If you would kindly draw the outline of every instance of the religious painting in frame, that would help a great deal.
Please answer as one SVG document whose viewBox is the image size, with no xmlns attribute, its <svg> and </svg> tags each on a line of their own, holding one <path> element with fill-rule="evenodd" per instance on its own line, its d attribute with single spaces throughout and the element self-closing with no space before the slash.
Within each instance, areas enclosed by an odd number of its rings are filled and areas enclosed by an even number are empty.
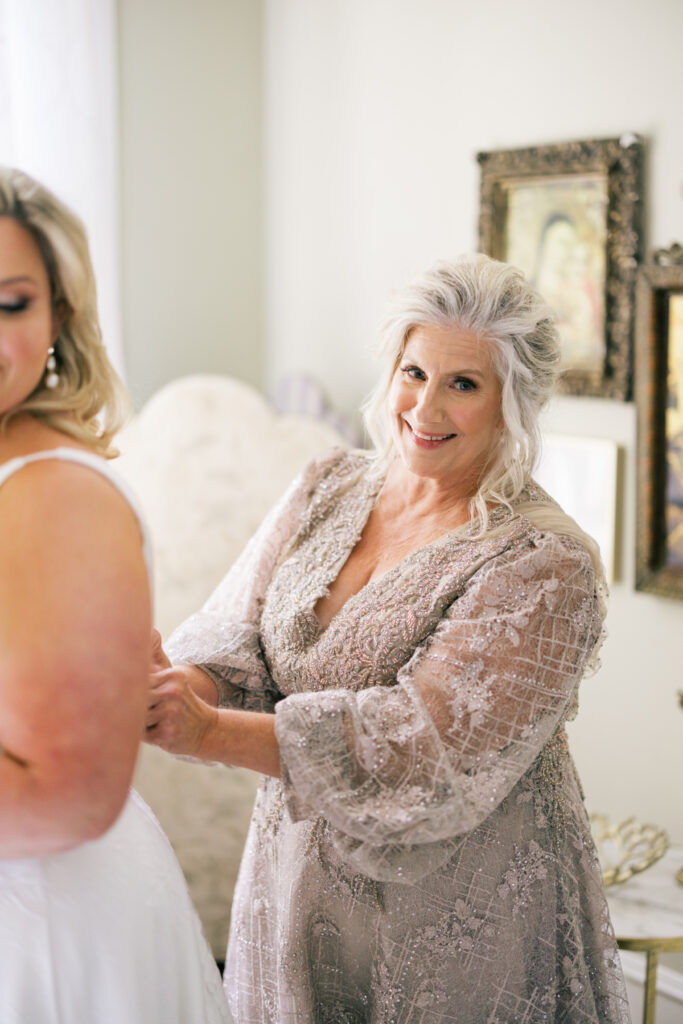
<svg viewBox="0 0 683 1024">
<path fill-rule="evenodd" d="M 633 356 L 633 321 L 636 276 L 641 253 L 643 143 L 638 136 L 631 134 L 617 138 L 478 153 L 477 158 L 481 168 L 479 241 L 481 251 L 519 267 L 556 313 L 562 344 L 561 392 L 629 400 L 632 394 Z"/>
<path fill-rule="evenodd" d="M 638 275 L 636 317 L 636 399 L 638 424 L 636 588 L 669 597 L 683 598 L 683 245 L 655 253 L 655 262 L 642 267 Z"/>
</svg>

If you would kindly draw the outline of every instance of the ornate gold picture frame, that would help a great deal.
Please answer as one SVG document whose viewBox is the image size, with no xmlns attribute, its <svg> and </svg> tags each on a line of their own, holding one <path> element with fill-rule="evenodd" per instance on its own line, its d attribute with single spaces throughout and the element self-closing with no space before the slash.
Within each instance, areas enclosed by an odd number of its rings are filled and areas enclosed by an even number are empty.
<svg viewBox="0 0 683 1024">
<path fill-rule="evenodd" d="M 636 588 L 670 597 L 683 598 L 683 246 L 675 245 L 671 249 L 657 251 L 654 264 L 642 266 L 638 274 L 636 308 L 636 398 L 638 422 Z"/>
<path fill-rule="evenodd" d="M 555 310 L 562 339 L 561 392 L 629 400 L 632 392 L 633 327 L 636 275 L 641 253 L 643 142 L 632 134 L 623 137 L 478 153 L 481 172 L 479 238 L 480 250 L 519 267 Z"/>
</svg>

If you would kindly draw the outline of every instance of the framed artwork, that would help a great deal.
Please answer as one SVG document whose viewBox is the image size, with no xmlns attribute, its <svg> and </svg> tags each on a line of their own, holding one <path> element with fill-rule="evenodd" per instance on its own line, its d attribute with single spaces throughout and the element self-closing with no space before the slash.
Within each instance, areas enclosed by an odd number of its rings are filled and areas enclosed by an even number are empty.
<svg viewBox="0 0 683 1024">
<path fill-rule="evenodd" d="M 638 274 L 636 316 L 636 397 L 638 424 L 636 588 L 666 596 L 683 598 L 683 246 L 675 245 L 671 249 L 655 252 L 655 263 L 643 266 Z"/>
<path fill-rule="evenodd" d="M 519 267 L 556 312 L 562 343 L 562 375 L 559 389 L 567 393 L 630 400 L 632 389 L 633 338 L 632 333 L 636 275 L 641 253 L 643 144 L 639 137 L 632 134 L 613 139 L 584 141 L 522 149 L 482 152 L 476 155 L 481 168 L 479 242 L 481 251 Z"/>
<path fill-rule="evenodd" d="M 534 478 L 589 535 L 598 543 L 608 583 L 614 582 L 616 568 L 616 519 L 618 476 L 618 444 L 610 439 L 580 437 L 547 432 L 543 434 L 542 452 Z"/>
</svg>

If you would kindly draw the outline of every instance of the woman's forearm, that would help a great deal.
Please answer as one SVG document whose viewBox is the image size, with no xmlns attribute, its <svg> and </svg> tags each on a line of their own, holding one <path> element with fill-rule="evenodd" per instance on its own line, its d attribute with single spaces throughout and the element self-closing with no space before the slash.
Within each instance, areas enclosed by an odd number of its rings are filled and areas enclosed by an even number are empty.
<svg viewBox="0 0 683 1024">
<path fill-rule="evenodd" d="M 266 713 L 227 709 L 218 709 L 202 741 L 200 757 L 205 760 L 216 761 L 235 767 L 243 767 L 260 773 L 279 778 L 281 773 L 279 747 L 275 733 L 275 715 Z"/>
<path fill-rule="evenodd" d="M 280 778 L 280 754 L 274 726 L 276 717 L 270 713 L 215 707 L 216 687 L 200 668 L 186 664 L 159 669 L 152 673 L 144 740 L 174 754 L 251 770 Z M 214 701 L 205 699 L 204 692 L 210 694 L 212 686 Z"/>
</svg>

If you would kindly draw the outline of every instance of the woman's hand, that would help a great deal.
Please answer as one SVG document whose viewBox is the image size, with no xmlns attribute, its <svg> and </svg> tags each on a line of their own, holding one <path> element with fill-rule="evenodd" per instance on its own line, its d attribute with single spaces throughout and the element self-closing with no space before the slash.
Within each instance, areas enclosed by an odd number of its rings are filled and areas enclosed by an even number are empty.
<svg viewBox="0 0 683 1024">
<path fill-rule="evenodd" d="M 274 715 L 241 710 L 216 708 L 217 690 L 211 678 L 198 666 L 188 665 L 173 666 L 164 651 L 159 633 L 155 630 L 152 635 L 152 664 L 144 740 L 173 754 L 222 763 L 229 766 L 239 766 L 276 777 L 280 776 L 279 749 L 274 729 Z"/>
<path fill-rule="evenodd" d="M 217 710 L 198 697 L 192 686 L 192 666 L 171 666 L 158 640 L 153 650 L 153 667 L 144 738 L 146 742 L 161 747 L 171 753 L 201 758 L 211 729 L 216 726 L 218 718 Z"/>
</svg>

